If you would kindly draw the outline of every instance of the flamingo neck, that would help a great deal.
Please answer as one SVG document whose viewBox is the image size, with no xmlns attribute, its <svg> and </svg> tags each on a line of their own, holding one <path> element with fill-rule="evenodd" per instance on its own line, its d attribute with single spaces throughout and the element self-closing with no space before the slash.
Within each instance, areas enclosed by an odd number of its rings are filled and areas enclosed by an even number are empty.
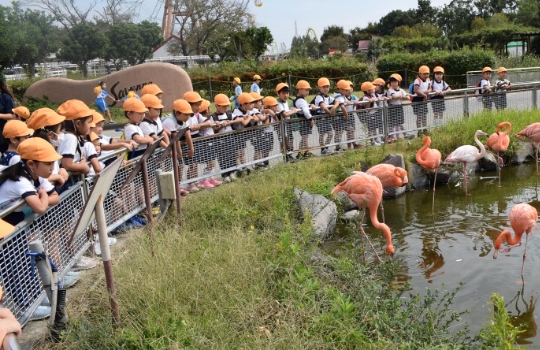
<svg viewBox="0 0 540 350">
<path fill-rule="evenodd" d="M 485 148 L 483 144 L 478 140 L 478 136 L 475 132 L 474 138 L 475 142 L 476 142 L 480 149 L 480 152 L 476 159 L 477 160 L 482 159 L 485 154 Z"/>
<path fill-rule="evenodd" d="M 509 230 L 503 230 L 499 235 L 495 241 L 494 244 L 494 249 L 499 250 L 503 242 L 504 241 L 505 241 L 510 245 L 514 245 L 521 241 L 522 236 L 523 232 L 519 233 L 516 233 L 514 237 L 513 238 Z"/>
<path fill-rule="evenodd" d="M 499 125 L 501 125 L 500 130 L 502 131 L 502 135 L 505 136 L 509 135 L 509 132 L 510 134 L 512 128 L 511 123 L 507 122 L 503 122 Z M 502 130 L 505 126 L 506 128 L 503 132 Z"/>
<path fill-rule="evenodd" d="M 426 140 L 424 143 L 424 144 L 419 150 L 416 155 L 416 159 L 418 163 L 421 163 L 425 160 L 421 157 L 423 156 L 425 151 L 427 150 L 430 145 L 430 143 Z"/>
<path fill-rule="evenodd" d="M 395 250 L 392 241 L 391 232 L 389 228 L 386 224 L 382 223 L 379 222 L 377 216 L 377 209 L 379 204 L 377 202 L 377 205 L 372 207 L 369 209 L 370 215 L 370 219 L 373 226 L 378 229 L 383 231 L 385 237 L 386 243 L 386 251 L 389 253 L 394 253 Z"/>
</svg>

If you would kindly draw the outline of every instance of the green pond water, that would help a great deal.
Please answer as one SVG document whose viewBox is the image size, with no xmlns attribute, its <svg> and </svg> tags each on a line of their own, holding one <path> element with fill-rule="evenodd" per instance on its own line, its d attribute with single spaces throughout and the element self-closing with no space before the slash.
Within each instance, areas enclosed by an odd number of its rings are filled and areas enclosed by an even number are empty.
<svg viewBox="0 0 540 350">
<path fill-rule="evenodd" d="M 513 232 L 508 221 L 509 210 L 517 203 L 528 203 L 540 211 L 540 190 L 538 185 L 540 178 L 535 171 L 535 163 L 531 163 L 503 168 L 501 179 L 502 188 L 498 188 L 496 173 L 480 173 L 468 175 L 469 196 L 465 196 L 462 181 L 445 185 L 439 185 L 436 190 L 434 208 L 432 213 L 432 191 L 427 189 L 408 192 L 399 198 L 384 201 L 386 222 L 391 230 L 396 251 L 395 255 L 405 258 L 406 267 L 404 274 L 400 277 L 401 281 L 410 280 L 414 293 L 423 293 L 426 287 L 439 289 L 444 282 L 446 290 L 454 290 L 462 282 L 466 283 L 454 299 L 454 310 L 470 310 L 471 314 L 463 315 L 463 321 L 468 323 L 472 332 L 477 333 L 488 320 L 492 306 L 488 304 L 492 293 L 497 292 L 503 296 L 514 325 L 527 324 L 526 332 L 517 340 L 521 344 L 534 344 L 529 348 L 540 348 L 540 338 L 537 334 L 536 320 L 540 315 L 540 309 L 534 309 L 540 293 L 540 233 L 535 229 L 529 239 L 523 281 L 521 275 L 522 256 L 525 244 L 525 235 L 522 240 L 522 246 L 513 248 L 508 252 L 499 254 L 498 259 L 493 259 L 493 241 L 504 228 Z M 337 235 L 323 245 L 323 249 L 331 254 L 336 254 L 345 249 L 352 249 L 352 241 L 360 234 L 343 224 Z M 382 232 L 373 228 L 369 222 L 365 230 L 380 254 L 384 254 L 384 240 Z"/>
</svg>

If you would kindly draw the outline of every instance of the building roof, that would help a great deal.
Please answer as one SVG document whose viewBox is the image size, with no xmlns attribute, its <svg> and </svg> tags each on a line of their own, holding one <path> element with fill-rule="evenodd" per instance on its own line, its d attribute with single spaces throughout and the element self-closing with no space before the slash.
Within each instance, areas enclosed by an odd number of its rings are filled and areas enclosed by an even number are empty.
<svg viewBox="0 0 540 350">
<path fill-rule="evenodd" d="M 180 38 L 179 37 L 175 35 L 171 35 L 170 37 L 166 39 L 163 43 L 152 50 L 152 53 L 154 53 L 173 39 L 177 39 L 180 40 Z"/>
<path fill-rule="evenodd" d="M 358 43 L 358 50 L 368 50 L 371 42 L 371 40 L 360 40 Z"/>
</svg>

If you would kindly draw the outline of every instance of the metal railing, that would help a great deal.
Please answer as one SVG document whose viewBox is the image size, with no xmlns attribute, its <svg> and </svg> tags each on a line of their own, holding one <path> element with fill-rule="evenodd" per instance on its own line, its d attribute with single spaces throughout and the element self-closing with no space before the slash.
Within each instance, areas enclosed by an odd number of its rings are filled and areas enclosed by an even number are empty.
<svg viewBox="0 0 540 350">
<path fill-rule="evenodd" d="M 517 110 L 534 109 L 537 105 L 540 84 L 519 84 L 504 94 L 474 95 L 475 89 L 454 90 L 443 100 L 432 99 L 419 103 L 405 103 L 399 106 L 387 106 L 365 109 L 356 109 L 348 113 L 348 121 L 342 114 L 315 116 L 313 128 L 305 119 L 290 118 L 277 123 L 261 125 L 193 139 L 195 155 L 187 159 L 188 147 L 183 143 L 183 160 L 177 163 L 180 171 L 180 185 L 190 184 L 209 177 L 220 175 L 224 178 L 233 172 L 264 163 L 274 164 L 288 161 L 286 156 L 299 152 L 312 151 L 319 154 L 323 148 L 339 146 L 346 148 L 348 144 L 368 145 L 372 141 L 385 140 L 389 137 L 416 136 L 419 131 L 436 127 L 449 121 L 473 115 L 488 107 L 502 107 L 505 100 L 507 109 Z M 40 303 L 44 296 L 39 279 L 33 269 L 31 260 L 26 254 L 29 242 L 38 239 L 48 246 L 48 250 L 62 277 L 92 244 L 93 236 L 90 229 L 69 246 L 67 239 L 73 230 L 93 182 L 93 178 L 86 178 L 62 193 L 60 203 L 50 208 L 42 215 L 32 215 L 19 224 L 14 232 L 0 241 L 0 284 L 5 290 L 4 305 L 10 309 L 22 324 L 26 323 L 33 311 Z M 122 189 L 120 189 L 136 165 L 136 159 L 126 163 L 119 171 L 104 201 L 107 229 L 110 233 L 146 207 L 143 189 L 143 178 L 140 172 Z M 158 148 L 147 160 L 149 192 L 152 204 L 159 199 L 158 192 L 157 170 L 164 172 L 172 171 L 174 163 L 170 156 L 158 161 L 164 150 Z M 22 201 L 0 209 L 0 218 L 20 208 L 26 203 Z M 114 157 L 123 154 L 121 149 L 106 157 Z"/>
<path fill-rule="evenodd" d="M 523 83 L 532 82 L 536 82 L 540 81 L 540 67 L 529 67 L 527 68 L 511 68 L 507 69 L 507 79 L 514 83 L 516 82 Z M 478 71 L 467 71 L 466 76 L 467 86 L 474 86 L 482 80 L 482 70 Z M 497 73 L 496 74 L 497 69 L 494 67 L 493 79 L 496 79 Z"/>
</svg>

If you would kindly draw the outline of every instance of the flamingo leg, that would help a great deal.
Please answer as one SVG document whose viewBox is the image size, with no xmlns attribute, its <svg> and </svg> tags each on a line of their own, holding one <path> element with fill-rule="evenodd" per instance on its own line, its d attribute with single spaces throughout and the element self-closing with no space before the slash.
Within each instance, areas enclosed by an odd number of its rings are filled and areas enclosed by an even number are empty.
<svg viewBox="0 0 540 350">
<path fill-rule="evenodd" d="M 466 196 L 468 194 L 467 189 L 467 177 L 466 168 L 467 162 L 463 162 L 463 168 L 464 184 Z"/>
<path fill-rule="evenodd" d="M 529 236 L 526 232 L 525 252 L 524 250 L 523 259 L 521 273 L 522 277 L 523 275 L 524 269 L 524 265 L 526 257 L 527 246 L 528 240 L 528 236 Z"/>
<path fill-rule="evenodd" d="M 370 245 L 374 252 L 376 256 L 379 261 L 379 263 L 382 263 L 382 261 L 378 254 L 377 254 L 376 250 L 371 242 L 369 238 L 365 232 L 363 228 L 362 221 L 363 223 L 363 218 L 365 215 L 365 209 L 364 207 L 363 214 L 364 214 L 359 221 L 359 229 L 360 231 L 364 236 Z"/>
<path fill-rule="evenodd" d="M 381 199 L 380 206 L 382 221 L 382 223 L 385 223 L 384 209 L 383 202 Z"/>
<path fill-rule="evenodd" d="M 434 183 L 433 187 L 432 202 L 432 211 L 434 214 L 434 206 L 435 194 L 436 182 L 438 170 L 438 168 L 435 169 Z"/>
<path fill-rule="evenodd" d="M 533 143 L 533 144 L 535 151 L 536 168 L 536 172 L 538 175 L 538 145 Z"/>
<path fill-rule="evenodd" d="M 497 153 L 497 159 L 498 175 L 498 186 L 500 189 L 501 185 L 501 167 L 500 162 L 501 158 L 499 156 L 499 150 Z"/>
</svg>

